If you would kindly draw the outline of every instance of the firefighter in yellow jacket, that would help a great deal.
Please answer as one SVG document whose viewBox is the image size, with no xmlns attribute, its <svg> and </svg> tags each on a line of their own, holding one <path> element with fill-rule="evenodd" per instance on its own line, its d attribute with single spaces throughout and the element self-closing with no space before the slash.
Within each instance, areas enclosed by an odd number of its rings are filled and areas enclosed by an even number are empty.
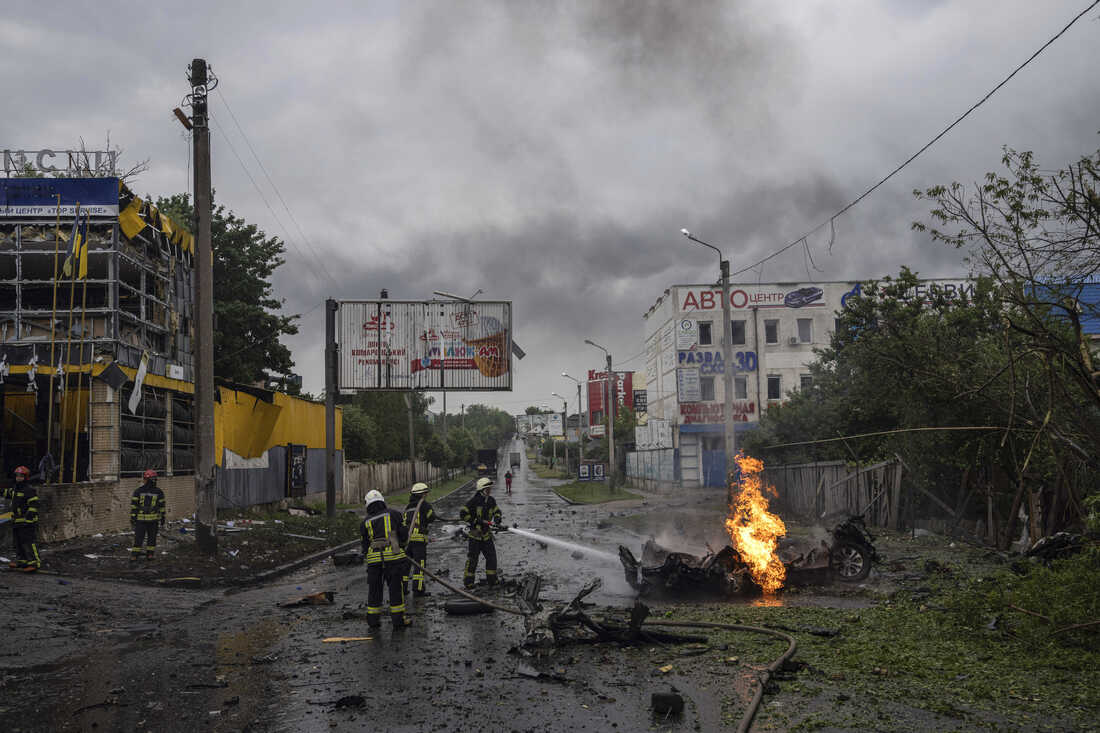
<svg viewBox="0 0 1100 733">
<path fill-rule="evenodd" d="M 464 585 L 468 588 L 474 585 L 479 556 L 484 554 L 486 562 L 486 580 L 489 586 L 498 583 L 497 564 L 497 555 L 492 533 L 493 528 L 502 526 L 502 513 L 491 495 L 493 483 L 488 477 L 477 479 L 475 494 L 460 511 L 460 519 L 467 523 L 468 547 L 468 556 L 464 573 Z"/>
<path fill-rule="evenodd" d="M 388 508 L 380 492 L 372 490 L 365 497 L 367 516 L 360 527 L 364 559 L 367 569 L 368 583 L 367 616 L 368 625 L 374 630 L 381 626 L 383 586 L 388 590 L 389 610 L 394 629 L 401 630 L 411 623 L 405 618 L 404 579 L 408 562 L 403 548 L 408 540 L 403 514 L 397 510 Z"/>
<path fill-rule="evenodd" d="M 154 469 L 146 469 L 143 474 L 143 483 L 132 493 L 131 500 L 130 520 L 134 531 L 134 542 L 131 548 L 131 559 L 137 559 L 143 555 L 148 559 L 154 559 L 157 540 L 158 527 L 164 527 L 166 520 L 166 505 L 163 491 L 156 485 L 157 473 Z"/>
</svg>

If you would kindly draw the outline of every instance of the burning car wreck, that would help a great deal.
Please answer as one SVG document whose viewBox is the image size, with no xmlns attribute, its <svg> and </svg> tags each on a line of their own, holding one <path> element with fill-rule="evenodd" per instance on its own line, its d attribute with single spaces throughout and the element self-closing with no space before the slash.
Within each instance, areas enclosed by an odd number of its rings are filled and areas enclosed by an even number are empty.
<svg viewBox="0 0 1100 733">
<path fill-rule="evenodd" d="M 619 546 L 619 554 L 627 582 L 643 596 L 655 596 L 665 594 L 728 597 L 757 594 L 767 590 L 775 591 L 785 583 L 806 584 L 833 579 L 845 582 L 858 582 L 867 577 L 873 562 L 879 561 L 871 536 L 861 516 L 850 516 L 835 526 L 829 534 L 829 541 L 822 539 L 815 541 L 781 538 L 775 541 L 774 554 L 781 566 L 779 585 L 755 572 L 754 564 L 748 560 L 732 544 L 699 556 L 687 553 L 670 551 L 651 539 L 644 545 L 640 561 L 626 546 Z"/>
</svg>

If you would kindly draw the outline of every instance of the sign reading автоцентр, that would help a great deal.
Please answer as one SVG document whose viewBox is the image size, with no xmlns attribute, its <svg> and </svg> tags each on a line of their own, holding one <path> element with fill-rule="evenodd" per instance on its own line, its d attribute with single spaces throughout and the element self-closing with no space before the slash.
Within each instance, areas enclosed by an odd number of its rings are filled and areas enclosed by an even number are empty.
<svg viewBox="0 0 1100 733">
<path fill-rule="evenodd" d="M 404 301 L 381 299 L 366 301 L 339 301 L 337 310 L 338 382 L 340 391 L 395 390 L 499 391 L 512 389 L 512 305 L 510 301 Z"/>
</svg>

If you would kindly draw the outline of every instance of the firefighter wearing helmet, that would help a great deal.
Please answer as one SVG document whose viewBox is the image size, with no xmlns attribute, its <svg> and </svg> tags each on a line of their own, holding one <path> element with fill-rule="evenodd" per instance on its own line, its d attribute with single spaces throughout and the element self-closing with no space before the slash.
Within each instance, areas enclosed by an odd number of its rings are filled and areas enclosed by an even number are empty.
<svg viewBox="0 0 1100 733">
<path fill-rule="evenodd" d="M 491 494 L 493 483 L 489 477 L 477 479 L 475 494 L 460 511 L 460 519 L 468 524 L 468 556 L 464 574 L 464 585 L 469 588 L 474 585 L 479 556 L 484 554 L 486 562 L 486 581 L 491 586 L 498 582 L 496 549 L 492 533 L 493 527 L 501 527 L 502 515 L 500 510 Z"/>
<path fill-rule="evenodd" d="M 131 502 L 130 519 L 134 534 L 134 541 L 131 551 L 131 559 L 137 559 L 143 556 L 147 559 L 154 559 L 158 527 L 163 527 L 166 521 L 166 504 L 163 492 L 156 484 L 157 472 L 151 468 L 143 472 L 143 483 L 132 493 Z"/>
<path fill-rule="evenodd" d="M 408 564 L 404 548 L 408 541 L 403 514 L 396 510 L 388 508 L 380 491 L 370 490 L 365 497 L 367 516 L 360 527 L 364 560 L 367 570 L 368 583 L 367 616 L 368 625 L 373 629 L 379 628 L 381 624 L 383 589 L 388 589 L 389 611 L 394 630 L 403 630 L 409 623 L 405 617 L 404 579 Z"/>
<path fill-rule="evenodd" d="M 429 489 L 426 483 L 419 482 L 412 485 L 409 501 L 405 509 L 405 525 L 408 530 L 408 542 L 406 549 L 408 557 L 419 565 L 418 567 L 409 563 L 404 580 L 406 593 L 411 578 L 413 593 L 418 596 L 427 595 L 422 567 L 427 563 L 427 534 L 430 523 L 436 519 L 432 505 L 427 500 Z"/>
<path fill-rule="evenodd" d="M 15 469 L 14 476 L 15 481 L 12 487 L 4 490 L 4 497 L 10 501 L 12 514 L 14 547 L 16 559 L 8 564 L 11 568 L 25 572 L 36 572 L 41 565 L 36 543 L 38 519 L 38 505 L 39 499 L 36 488 L 29 482 L 30 470 L 25 466 L 20 466 Z"/>
</svg>

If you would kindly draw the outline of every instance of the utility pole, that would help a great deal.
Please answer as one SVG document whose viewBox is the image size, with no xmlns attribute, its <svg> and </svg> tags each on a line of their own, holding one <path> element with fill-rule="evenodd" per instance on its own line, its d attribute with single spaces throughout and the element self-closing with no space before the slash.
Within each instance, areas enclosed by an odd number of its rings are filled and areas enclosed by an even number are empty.
<svg viewBox="0 0 1100 733">
<path fill-rule="evenodd" d="M 724 419 L 724 428 L 726 463 L 727 472 L 733 469 L 736 452 L 736 440 L 733 407 L 733 379 L 732 338 L 730 308 L 729 261 L 723 257 L 721 250 L 714 246 L 693 236 L 687 229 L 681 229 L 681 233 L 690 240 L 713 250 L 718 254 L 720 261 L 720 273 L 722 292 L 723 334 L 721 344 L 723 353 Z"/>
<path fill-rule="evenodd" d="M 730 302 L 729 263 L 728 259 L 720 258 L 720 269 L 722 286 L 723 308 L 723 333 L 722 346 L 723 352 L 724 420 L 726 463 L 727 475 L 733 466 L 736 454 L 736 439 L 733 406 L 734 402 L 733 385 L 733 368 Z"/>
<path fill-rule="evenodd" d="M 207 98 L 209 82 L 207 62 L 196 57 L 189 67 L 192 113 L 194 170 L 195 302 L 194 338 L 195 380 L 194 404 L 196 418 L 195 465 L 196 542 L 201 551 L 212 555 L 217 551 L 216 520 L 214 406 L 213 344 L 213 281 L 211 233 L 212 195 L 210 147 Z"/>
<path fill-rule="evenodd" d="M 325 331 L 326 335 L 325 356 L 325 428 L 326 472 L 326 516 L 330 518 L 335 516 L 336 495 L 335 456 L 335 409 L 336 395 L 338 388 L 336 344 L 336 316 L 338 308 L 337 300 L 326 298 L 325 309 Z"/>
<path fill-rule="evenodd" d="M 607 406 L 607 426 L 609 457 L 609 468 L 610 476 L 608 477 L 609 485 L 614 485 L 613 481 L 616 470 L 614 432 L 614 409 L 613 402 L 614 398 L 613 389 L 613 384 L 612 357 L 609 351 L 606 355 L 607 383 L 608 401 Z"/>
<path fill-rule="evenodd" d="M 415 444 L 414 421 L 412 393 L 407 391 L 404 394 L 408 416 L 409 449 L 409 457 L 411 468 L 411 483 L 417 482 L 416 473 L 416 459 Z"/>
</svg>

